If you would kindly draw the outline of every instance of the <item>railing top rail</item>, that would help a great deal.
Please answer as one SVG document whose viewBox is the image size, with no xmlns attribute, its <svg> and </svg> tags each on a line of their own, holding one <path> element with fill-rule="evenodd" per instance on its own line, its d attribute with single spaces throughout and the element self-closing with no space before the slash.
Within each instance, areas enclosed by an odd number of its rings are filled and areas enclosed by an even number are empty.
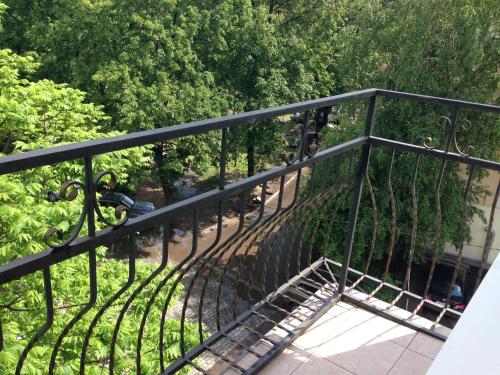
<svg viewBox="0 0 500 375">
<path fill-rule="evenodd" d="M 283 115 L 320 107 L 331 106 L 335 104 L 367 98 L 376 95 L 377 89 L 367 89 L 349 93 L 291 104 L 209 119 L 144 131 L 136 132 L 124 135 L 71 144 L 6 156 L 0 159 L 0 175 L 20 171 L 27 169 L 101 154 L 149 144 L 190 135 L 195 135 L 205 132 L 243 124 L 255 121 L 268 119 Z"/>
<path fill-rule="evenodd" d="M 464 109 L 477 110 L 485 112 L 500 113 L 500 106 L 458 100 L 439 97 L 423 95 L 389 90 L 377 89 L 376 91 L 376 95 L 385 97 L 390 98 L 410 100 L 423 102 L 431 104 L 460 108 Z"/>
<path fill-rule="evenodd" d="M 0 175 L 56 163 L 58 163 L 144 145 L 190 135 L 194 135 L 210 131 L 276 117 L 282 115 L 317 108 L 334 105 L 340 103 L 369 98 L 377 95 L 390 98 L 419 101 L 434 104 L 496 113 L 500 113 L 500 106 L 489 105 L 430 96 L 371 88 L 363 90 L 317 99 L 247 112 L 171 126 L 100 139 L 10 155 L 0 158 Z"/>
</svg>

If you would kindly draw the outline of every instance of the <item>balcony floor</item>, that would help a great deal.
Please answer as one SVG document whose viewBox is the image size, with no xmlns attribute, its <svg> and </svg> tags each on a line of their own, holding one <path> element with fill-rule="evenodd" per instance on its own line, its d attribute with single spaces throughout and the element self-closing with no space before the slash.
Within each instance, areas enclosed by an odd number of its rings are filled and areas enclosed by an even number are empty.
<svg viewBox="0 0 500 375">
<path fill-rule="evenodd" d="M 361 308 L 356 307 L 343 302 L 339 302 L 332 307 L 305 332 L 258 373 L 264 375 L 293 374 L 374 375 L 397 374 L 412 375 L 425 374 L 444 342 L 373 314 Z"/>
</svg>

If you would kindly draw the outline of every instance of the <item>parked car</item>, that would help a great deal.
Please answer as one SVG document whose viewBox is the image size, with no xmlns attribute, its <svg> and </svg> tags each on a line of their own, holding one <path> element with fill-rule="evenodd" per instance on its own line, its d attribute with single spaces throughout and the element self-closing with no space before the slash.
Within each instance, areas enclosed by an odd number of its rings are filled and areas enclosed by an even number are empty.
<svg viewBox="0 0 500 375">
<path fill-rule="evenodd" d="M 122 193 L 116 192 L 106 192 L 100 197 L 99 202 L 102 206 L 109 207 L 116 207 L 122 205 L 128 208 L 130 217 L 135 217 L 151 212 L 155 210 L 154 204 L 150 202 L 138 201 L 134 200 L 128 196 Z"/>
<path fill-rule="evenodd" d="M 425 298 L 439 304 L 444 307 L 448 293 L 450 285 L 450 281 L 445 278 L 438 278 L 434 277 L 429 290 L 429 294 Z M 465 297 L 461 287 L 455 283 L 452 288 L 451 292 L 450 301 L 450 308 L 451 308 L 459 312 L 463 312 L 466 306 L 465 303 Z"/>
</svg>

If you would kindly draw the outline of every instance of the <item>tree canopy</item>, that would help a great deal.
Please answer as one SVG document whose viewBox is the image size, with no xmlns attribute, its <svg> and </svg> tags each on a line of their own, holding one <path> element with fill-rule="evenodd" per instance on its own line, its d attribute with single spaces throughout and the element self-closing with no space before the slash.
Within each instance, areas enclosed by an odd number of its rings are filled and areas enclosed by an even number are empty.
<svg viewBox="0 0 500 375">
<path fill-rule="evenodd" d="M 346 24 L 336 36 L 337 46 L 342 53 L 337 54 L 338 84 L 345 91 L 373 87 L 487 103 L 499 103 L 497 91 L 499 82 L 498 69 L 499 53 L 497 36 L 500 7 L 492 1 L 442 1 L 426 0 L 417 2 L 404 0 L 392 1 L 361 0 L 350 3 Z M 417 261 L 424 261 L 424 253 L 434 251 L 436 237 L 441 254 L 447 240 L 458 244 L 462 225 L 463 195 L 467 176 L 457 163 L 447 163 L 439 190 L 437 180 L 442 161 L 422 158 L 418 168 L 417 181 L 418 214 Z M 430 136 L 433 145 L 444 150 L 447 133 L 437 124 L 441 115 L 452 119 L 452 112 L 446 108 L 399 100 L 378 100 L 374 135 L 422 146 Z M 497 117 L 474 111 L 462 110 L 458 115 L 457 143 L 460 150 L 477 157 L 497 160 L 500 136 L 500 124 Z M 387 182 L 392 150 L 376 149 L 372 151 L 369 175 L 376 201 L 378 226 L 375 260 L 385 259 L 390 239 L 392 214 Z M 392 185 L 397 205 L 398 253 L 407 256 L 412 224 L 412 205 L 411 194 L 413 173 L 417 156 L 396 151 L 392 176 Z M 368 187 L 365 187 L 358 223 L 353 263 L 355 267 L 363 268 L 370 246 L 373 217 L 372 203 Z M 351 112 L 340 110 L 340 128 L 325 135 L 327 145 L 332 145 L 362 134 L 365 118 L 352 119 Z M 345 225 L 341 225 L 330 251 L 338 254 L 342 251 Z M 470 203 L 477 203 L 484 191 L 477 183 L 469 197 Z M 485 169 L 475 169 L 474 178 L 476 182 L 486 175 Z M 436 236 L 436 221 L 438 216 L 442 223 L 440 236 Z M 468 214 L 469 219 L 480 212 L 472 207 Z M 441 214 L 436 211 L 438 189 Z M 349 209 L 350 201 L 346 200 L 345 211 Z"/>
<path fill-rule="evenodd" d="M 0 50 L 0 119 L 1 155 L 10 154 L 120 134 L 116 131 L 103 133 L 101 129 L 108 120 L 101 107 L 83 102 L 84 92 L 47 80 L 32 81 L 29 77 L 34 74 L 39 65 L 32 55 L 20 56 L 9 50 Z M 83 162 L 79 160 L 0 176 L 0 264 L 4 264 L 24 256 L 40 252 L 48 247 L 43 238 L 51 227 L 59 228 L 66 239 L 76 225 L 83 206 L 82 192 L 73 200 L 51 203 L 47 199 L 47 191 L 58 191 L 63 183 L 72 180 L 82 181 L 84 174 Z M 13 373 L 20 355 L 31 336 L 45 322 L 44 292 L 41 274 L 37 272 L 17 281 L 1 286 L 0 301 L 4 347 L 0 354 L 0 373 Z M 81 302 L 89 299 L 89 262 L 85 254 L 71 259 L 53 268 L 52 281 L 55 292 L 55 316 L 52 328 L 44 337 L 43 344 L 30 351 L 23 370 L 31 374 L 45 374 L 58 336 L 76 313 L 85 305 Z M 99 301 L 89 314 L 77 323 L 63 341 L 64 347 L 56 355 L 56 375 L 78 372 L 82 343 L 89 325 L 98 309 L 120 288 L 119 282 L 125 282 L 128 272 L 127 265 L 117 260 L 107 259 L 105 248 L 97 251 L 98 271 Z M 148 166 L 150 152 L 144 147 L 105 154 L 94 159 L 94 171 L 114 170 L 119 181 L 134 185 L 132 177 L 139 175 L 138 170 Z M 105 320 L 117 313 L 115 308 L 107 312 L 97 326 L 90 342 L 87 369 L 88 373 L 99 374 L 103 364 L 107 363 L 114 325 Z M 144 294 L 140 299 L 142 308 L 133 310 L 132 318 L 126 318 L 121 331 L 121 351 L 135 353 L 136 322 L 142 315 L 147 300 Z M 139 261 L 136 282 L 144 280 L 154 269 L 153 265 Z M 116 362 L 119 372 L 132 368 L 136 364 L 132 357 L 123 356 Z M 166 357 L 169 362 L 179 355 L 176 338 L 170 338 Z M 145 361 L 143 372 L 150 375 L 158 372 L 153 359 Z M 158 332 L 149 330 L 145 340 L 146 352 L 154 347 L 152 336 Z M 152 308 L 153 321 L 158 322 L 161 305 L 158 301 Z M 166 325 L 172 329 L 180 323 L 169 319 Z M 187 344 L 192 346 L 194 335 L 187 335 Z M 105 223 L 97 222 L 98 228 L 102 228 Z"/>
<path fill-rule="evenodd" d="M 156 128 L 371 87 L 419 93 L 487 103 L 499 103 L 499 36 L 500 2 L 493 0 L 292 0 L 36 0 L 3 0 L 0 7 L 0 156 Z M 0 176 L 0 264 L 47 249 L 43 237 L 51 226 L 59 228 L 67 239 L 80 214 L 84 194 L 80 193 L 74 200 L 51 203 L 46 200 L 48 191 L 57 191 L 66 180 L 82 180 L 85 171 L 82 159 Z M 93 171 L 115 170 L 120 183 L 133 190 L 148 177 L 170 195 L 175 182 L 189 169 L 202 174 L 211 166 L 218 165 L 221 135 L 216 131 L 94 157 Z M 457 242 L 463 214 L 464 169 L 455 163 L 446 164 L 442 182 L 438 182 L 440 161 L 421 159 L 416 180 L 418 195 L 418 219 L 417 262 L 436 246 L 442 251 L 445 241 Z M 6 350 L 0 351 L 0 372 L 11 374 L 26 342 L 44 321 L 42 277 L 38 273 L 1 287 L 0 310 Z M 381 261 L 387 254 L 392 210 L 387 183 L 392 150 L 373 149 L 368 178 L 371 185 L 363 194 L 351 267 L 363 268 L 370 246 L 374 198 L 378 212 L 374 261 Z M 27 373 L 44 373 L 51 355 L 51 345 L 89 296 L 87 253 L 53 267 L 57 316 L 43 342 L 29 353 L 26 366 Z M 375 135 L 420 145 L 429 137 L 441 148 L 445 140 L 436 120 L 451 113 L 435 106 L 379 99 L 377 110 Z M 58 374 L 77 372 L 84 333 L 96 311 L 127 279 L 127 264 L 107 258 L 105 249 L 97 249 L 100 301 L 71 331 L 56 358 Z M 245 156 L 248 176 L 253 174 L 282 151 L 284 130 L 278 119 L 230 129 L 229 157 Z M 498 159 L 500 125 L 497 118 L 470 111 L 459 112 L 460 129 L 456 138 L 460 149 L 481 158 Z M 413 213 L 411 189 L 415 155 L 395 152 L 392 182 L 398 213 L 396 245 L 402 257 L 407 255 Z M 336 126 L 322 131 L 322 147 L 332 146 L 361 134 L 364 124 L 361 114 L 366 108 L 347 105 L 333 108 Z M 109 358 L 109 350 L 116 308 L 103 317 L 90 343 L 89 373 L 101 373 Z M 146 303 L 143 298 L 132 308 L 123 326 L 119 370 L 125 373 L 134 367 L 137 323 Z M 329 256 L 341 256 L 352 196 L 340 196 L 339 222 L 328 244 Z M 152 356 L 150 361 L 143 360 L 143 373 L 158 373 L 154 358 L 157 329 L 148 331 L 144 354 Z M 169 362 L 179 356 L 174 333 L 166 350 Z M 145 279 L 154 267 L 142 263 L 135 284 Z M 475 186 L 469 200 L 474 204 L 482 190 Z M 152 328 L 157 323 L 160 306 L 153 306 Z M 318 167 L 317 180 L 324 184 L 326 171 Z M 435 235 L 438 220 L 442 221 L 440 236 Z M 168 321 L 177 332 L 178 321 Z M 476 181 L 485 171 L 475 170 Z M 186 338 L 188 346 L 195 344 L 191 337 Z M 477 210 L 468 211 L 469 219 Z"/>
</svg>

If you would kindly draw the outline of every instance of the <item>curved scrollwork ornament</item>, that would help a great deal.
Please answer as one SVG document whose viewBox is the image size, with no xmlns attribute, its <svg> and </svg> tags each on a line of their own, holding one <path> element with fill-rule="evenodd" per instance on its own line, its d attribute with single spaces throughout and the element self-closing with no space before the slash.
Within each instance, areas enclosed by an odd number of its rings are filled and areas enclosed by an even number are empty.
<svg viewBox="0 0 500 375">
<path fill-rule="evenodd" d="M 99 219 L 99 220 L 110 226 L 114 228 L 121 226 L 127 222 L 129 218 L 129 208 L 123 205 L 117 205 L 114 209 L 114 215 L 118 222 L 113 223 L 102 212 L 98 202 L 96 200 L 95 211 Z M 107 170 L 98 173 L 95 177 L 93 182 L 94 186 L 94 190 L 103 187 L 107 189 L 111 190 L 115 188 L 117 184 L 117 177 L 115 173 L 111 170 Z M 109 180 L 106 181 L 105 177 L 109 177 Z"/>
<path fill-rule="evenodd" d="M 62 185 L 58 193 L 48 192 L 48 200 L 54 203 L 60 200 L 68 201 L 72 201 L 76 199 L 80 191 L 83 191 L 84 197 L 84 201 L 81 213 L 76 226 L 71 233 L 65 240 L 64 231 L 60 228 L 55 226 L 50 228 L 44 235 L 44 241 L 46 245 L 52 248 L 61 248 L 66 246 L 75 240 L 83 228 L 87 214 L 87 209 L 89 202 L 89 196 L 84 184 L 76 180 L 69 180 Z M 129 217 L 128 212 L 128 207 L 121 205 L 114 207 L 114 215 L 118 222 L 111 222 L 103 213 L 95 196 L 95 192 L 99 189 L 105 188 L 110 190 L 116 187 L 117 183 L 117 176 L 113 171 L 107 170 L 97 174 L 94 179 L 93 186 L 95 205 L 94 209 L 100 221 L 111 227 L 116 228 L 126 223 Z"/>
<path fill-rule="evenodd" d="M 53 248 L 60 248 L 65 246 L 72 242 L 78 235 L 80 233 L 85 222 L 86 214 L 86 208 L 88 204 L 88 198 L 85 187 L 82 183 L 76 180 L 70 180 L 64 183 L 63 183 L 59 191 L 59 195 L 58 200 L 72 201 L 76 199 L 80 190 L 83 191 L 84 197 L 84 204 L 77 224 L 68 238 L 64 241 L 64 234 L 63 230 L 57 227 L 52 227 L 44 234 L 44 242 L 49 246 Z"/>
<path fill-rule="evenodd" d="M 462 149 L 458 144 L 457 137 L 457 133 L 459 129 L 460 129 L 466 132 L 471 128 L 472 124 L 469 120 L 465 120 L 458 126 L 452 122 L 449 118 L 445 116 L 438 117 L 437 126 L 442 129 L 443 129 L 448 138 L 449 147 L 453 146 L 456 151 L 461 155 L 465 157 L 469 157 L 472 153 L 475 147 L 469 145 Z M 433 141 L 432 137 L 427 137 L 423 143 L 424 147 L 428 149 L 434 150 L 438 147 Z M 448 145 L 445 153 L 450 151 Z"/>
<path fill-rule="evenodd" d="M 453 134 L 453 140 L 455 148 L 458 153 L 463 156 L 468 157 L 473 153 L 474 149 L 474 147 L 468 144 L 465 148 L 467 151 L 462 150 L 458 145 L 456 135 L 458 127 L 457 128 Z M 460 125 L 460 129 L 464 131 L 464 132 L 468 132 L 471 127 L 472 127 L 472 123 L 468 120 L 466 120 Z"/>
</svg>

